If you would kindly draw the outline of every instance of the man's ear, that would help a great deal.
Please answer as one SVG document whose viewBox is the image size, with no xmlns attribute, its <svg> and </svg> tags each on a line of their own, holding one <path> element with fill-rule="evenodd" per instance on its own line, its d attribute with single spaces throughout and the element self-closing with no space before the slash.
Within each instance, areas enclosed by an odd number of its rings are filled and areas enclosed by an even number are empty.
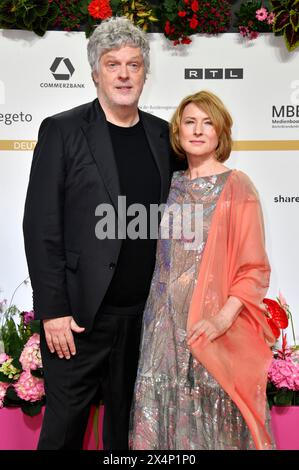
<svg viewBox="0 0 299 470">
<path fill-rule="evenodd" d="M 92 79 L 95 85 L 99 82 L 97 82 L 97 77 L 95 72 L 93 71 L 91 74 Z"/>
</svg>

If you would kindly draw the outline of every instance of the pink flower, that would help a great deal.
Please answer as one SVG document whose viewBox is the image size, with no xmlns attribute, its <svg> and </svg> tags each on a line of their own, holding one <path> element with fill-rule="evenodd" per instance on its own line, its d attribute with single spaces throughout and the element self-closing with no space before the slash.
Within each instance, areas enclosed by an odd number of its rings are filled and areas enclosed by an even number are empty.
<svg viewBox="0 0 299 470">
<path fill-rule="evenodd" d="M 242 37 L 246 37 L 248 35 L 249 31 L 249 29 L 247 27 L 243 26 L 239 26 L 239 31 Z"/>
<path fill-rule="evenodd" d="M 6 353 L 1 353 L 0 356 L 0 364 L 4 363 L 5 362 L 10 359 L 10 355 L 9 357 Z"/>
<path fill-rule="evenodd" d="M 10 384 L 9 383 L 1 382 L 0 383 L 0 408 L 4 407 L 3 406 L 3 402 L 6 394 L 7 389 Z"/>
<path fill-rule="evenodd" d="M 290 390 L 299 390 L 299 364 L 293 361 L 291 357 L 287 357 L 286 359 L 273 359 L 268 373 L 268 376 L 271 382 L 278 388 L 286 388 Z"/>
<path fill-rule="evenodd" d="M 31 375 L 30 371 L 24 371 L 21 375 L 18 381 L 14 386 L 17 394 L 20 398 L 26 401 L 34 402 L 35 401 L 39 401 L 43 397 L 45 393 L 44 388 L 44 383 L 43 379 L 38 378 Z"/>
<path fill-rule="evenodd" d="M 288 305 L 287 304 L 287 303 L 284 297 L 280 291 L 279 290 L 279 294 L 278 298 L 282 306 Z"/>
<path fill-rule="evenodd" d="M 6 309 L 7 300 L 5 299 L 3 299 L 0 303 L 0 313 L 4 312 Z"/>
<path fill-rule="evenodd" d="M 267 18 L 268 14 L 267 9 L 263 7 L 261 8 L 260 9 L 256 11 L 256 17 L 259 21 L 263 21 Z"/>
<path fill-rule="evenodd" d="M 25 325 L 29 324 L 34 318 L 34 311 L 27 311 L 29 312 L 23 311 L 25 312 L 22 312 L 24 320 Z"/>
<path fill-rule="evenodd" d="M 256 39 L 259 35 L 260 34 L 256 31 L 251 31 L 249 37 L 250 40 Z"/>
<path fill-rule="evenodd" d="M 40 349 L 40 336 L 38 333 L 34 333 L 29 339 L 25 345 L 19 360 L 22 365 L 22 367 L 25 371 L 30 370 L 34 370 L 42 367 L 42 363 Z"/>
<path fill-rule="evenodd" d="M 271 24 L 273 24 L 275 18 L 275 14 L 272 12 L 270 12 L 267 19 L 267 23 L 270 25 Z"/>
</svg>

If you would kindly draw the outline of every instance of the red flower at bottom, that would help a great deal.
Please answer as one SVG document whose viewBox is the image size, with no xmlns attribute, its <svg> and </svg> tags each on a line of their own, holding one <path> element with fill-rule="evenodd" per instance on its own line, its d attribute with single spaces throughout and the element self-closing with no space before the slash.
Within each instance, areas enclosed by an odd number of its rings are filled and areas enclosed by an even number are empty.
<svg viewBox="0 0 299 470">
<path fill-rule="evenodd" d="M 100 19 L 103 20 L 112 16 L 112 11 L 109 0 L 93 0 L 88 6 L 88 11 L 91 16 L 96 19 Z"/>
</svg>

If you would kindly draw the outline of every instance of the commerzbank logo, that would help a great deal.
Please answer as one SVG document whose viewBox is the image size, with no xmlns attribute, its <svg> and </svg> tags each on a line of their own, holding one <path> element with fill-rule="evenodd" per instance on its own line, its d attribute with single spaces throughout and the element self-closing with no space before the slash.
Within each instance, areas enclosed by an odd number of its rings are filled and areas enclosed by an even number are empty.
<svg viewBox="0 0 299 470">
<path fill-rule="evenodd" d="M 76 88 L 85 88 L 85 83 L 77 83 L 72 81 L 75 71 L 75 67 L 72 62 L 70 58 L 66 57 L 55 57 L 52 61 L 49 69 L 53 77 L 53 81 L 39 83 L 41 88 L 55 88 L 53 89 L 62 88 L 67 88 L 71 89 Z"/>
<path fill-rule="evenodd" d="M 71 62 L 69 58 L 57 57 L 56 57 L 53 62 L 50 68 L 50 70 L 52 73 L 55 80 L 69 80 L 73 74 L 75 70 L 75 69 Z"/>
</svg>

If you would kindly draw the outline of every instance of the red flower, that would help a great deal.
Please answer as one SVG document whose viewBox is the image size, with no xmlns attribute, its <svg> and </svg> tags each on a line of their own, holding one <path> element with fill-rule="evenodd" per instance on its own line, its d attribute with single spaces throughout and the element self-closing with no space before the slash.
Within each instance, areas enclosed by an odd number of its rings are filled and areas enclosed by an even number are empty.
<svg viewBox="0 0 299 470">
<path fill-rule="evenodd" d="M 112 16 L 112 9 L 111 9 L 109 0 L 93 0 L 88 6 L 88 11 L 90 15 L 91 16 L 96 19 L 100 19 L 103 20 Z"/>
<path fill-rule="evenodd" d="M 250 34 L 249 39 L 254 40 L 252 39 L 256 39 L 259 35 L 260 34 L 256 31 L 251 31 Z"/>
<path fill-rule="evenodd" d="M 188 37 L 183 37 L 181 41 L 182 44 L 189 44 L 193 41 Z"/>
<path fill-rule="evenodd" d="M 171 29 L 169 20 L 167 20 L 165 24 L 164 30 L 167 35 L 170 34 Z"/>
<path fill-rule="evenodd" d="M 179 17 L 185 17 L 187 14 L 187 12 L 185 11 L 179 11 L 178 14 Z"/>
<path fill-rule="evenodd" d="M 267 321 L 272 330 L 272 331 L 277 339 L 280 335 L 280 329 L 285 329 L 288 325 L 288 318 L 285 310 L 281 307 L 277 301 L 268 298 L 264 298 L 263 301 L 266 307 L 266 313 Z M 251 30 L 250 37 L 254 33 L 259 34 L 256 32 Z M 253 40 L 254 38 L 249 37 Z"/>
<path fill-rule="evenodd" d="M 197 12 L 199 9 L 199 5 L 197 0 L 193 0 L 191 4 L 191 8 L 193 12 Z"/>
<path fill-rule="evenodd" d="M 190 28 L 192 29 L 196 29 L 196 26 L 197 28 L 199 22 L 198 21 L 196 18 L 192 18 L 190 22 Z"/>
</svg>

